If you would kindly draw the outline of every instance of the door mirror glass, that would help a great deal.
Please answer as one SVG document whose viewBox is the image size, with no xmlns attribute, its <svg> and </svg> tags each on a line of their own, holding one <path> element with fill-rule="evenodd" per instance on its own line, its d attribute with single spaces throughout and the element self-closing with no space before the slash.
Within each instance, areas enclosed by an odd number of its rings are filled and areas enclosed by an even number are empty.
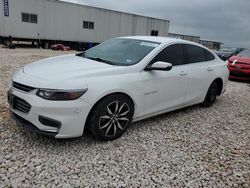
<svg viewBox="0 0 250 188">
<path fill-rule="evenodd" d="M 147 69 L 144 69 L 148 71 L 152 70 L 167 71 L 171 70 L 172 68 L 172 64 L 170 63 L 158 61 L 158 62 L 153 63 L 151 66 L 145 68 Z"/>
</svg>

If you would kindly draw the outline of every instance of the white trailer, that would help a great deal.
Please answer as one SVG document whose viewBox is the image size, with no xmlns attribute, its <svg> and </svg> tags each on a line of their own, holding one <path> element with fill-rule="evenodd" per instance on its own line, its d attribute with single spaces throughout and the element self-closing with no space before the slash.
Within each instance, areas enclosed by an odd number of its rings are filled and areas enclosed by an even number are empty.
<svg viewBox="0 0 250 188">
<path fill-rule="evenodd" d="M 0 4 L 0 35 L 4 40 L 10 36 L 14 39 L 29 39 L 45 41 L 60 41 L 83 42 L 99 43 L 110 38 L 121 36 L 138 35 L 152 35 L 167 36 L 169 29 L 169 21 L 161 19 L 154 18 L 106 9 L 55 0 L 3 0 Z"/>
</svg>

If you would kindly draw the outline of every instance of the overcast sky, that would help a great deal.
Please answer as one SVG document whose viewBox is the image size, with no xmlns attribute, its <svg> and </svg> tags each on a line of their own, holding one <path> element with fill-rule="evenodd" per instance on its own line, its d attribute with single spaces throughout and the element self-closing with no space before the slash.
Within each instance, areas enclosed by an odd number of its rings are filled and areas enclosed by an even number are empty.
<svg viewBox="0 0 250 188">
<path fill-rule="evenodd" d="M 225 47 L 226 46 L 245 47 L 250 48 L 250 0 L 64 0 L 105 8 L 139 14 L 166 19 L 170 20 L 170 32 L 201 36 L 201 38 L 222 41 Z"/>
</svg>

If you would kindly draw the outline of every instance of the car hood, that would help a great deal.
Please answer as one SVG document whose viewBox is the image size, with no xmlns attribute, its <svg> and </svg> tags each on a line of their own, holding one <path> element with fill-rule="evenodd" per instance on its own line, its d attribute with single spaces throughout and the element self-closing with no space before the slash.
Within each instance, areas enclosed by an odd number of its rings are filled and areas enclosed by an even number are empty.
<svg viewBox="0 0 250 188">
<path fill-rule="evenodd" d="M 32 75 L 37 77 L 46 78 L 57 76 L 65 76 L 77 73 L 78 72 L 85 73 L 83 74 L 89 73 L 89 71 L 114 67 L 114 66 L 88 59 L 73 55 L 62 55 L 64 56 L 60 56 L 49 58 L 32 63 L 24 66 L 24 73 Z"/>
<path fill-rule="evenodd" d="M 238 62 L 250 65 L 250 58 L 237 56 L 233 56 L 228 60 L 232 62 L 236 60 L 238 61 L 236 62 Z"/>
<path fill-rule="evenodd" d="M 88 59 L 70 54 L 72 55 L 66 55 L 49 58 L 45 59 L 29 64 L 25 65 L 22 71 L 15 75 L 13 80 L 25 84 L 36 87 L 45 88 L 60 88 L 67 87 L 65 88 L 79 87 L 77 86 L 71 86 L 78 82 L 84 82 L 92 77 L 96 77 L 109 76 L 117 74 L 122 74 L 126 72 L 126 67 L 122 66 L 117 66 L 111 65 L 96 61 Z"/>
</svg>

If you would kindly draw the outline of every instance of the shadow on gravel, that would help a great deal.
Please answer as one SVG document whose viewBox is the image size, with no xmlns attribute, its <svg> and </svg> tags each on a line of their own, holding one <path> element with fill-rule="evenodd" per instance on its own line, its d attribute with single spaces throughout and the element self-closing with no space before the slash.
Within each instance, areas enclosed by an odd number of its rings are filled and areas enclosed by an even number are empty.
<svg viewBox="0 0 250 188">
<path fill-rule="evenodd" d="M 128 130 L 128 132 L 132 129 L 136 130 L 140 128 L 141 127 L 147 126 L 151 126 L 151 123 L 160 122 L 164 120 L 165 121 L 166 121 L 172 117 L 176 116 L 176 117 L 185 113 L 190 112 L 196 110 L 206 109 L 208 108 L 204 108 L 199 105 L 194 105 L 192 106 L 186 107 L 184 108 L 169 112 L 159 115 L 142 120 L 134 123 L 132 125 Z M 216 103 L 218 102 L 217 100 Z"/>
</svg>

